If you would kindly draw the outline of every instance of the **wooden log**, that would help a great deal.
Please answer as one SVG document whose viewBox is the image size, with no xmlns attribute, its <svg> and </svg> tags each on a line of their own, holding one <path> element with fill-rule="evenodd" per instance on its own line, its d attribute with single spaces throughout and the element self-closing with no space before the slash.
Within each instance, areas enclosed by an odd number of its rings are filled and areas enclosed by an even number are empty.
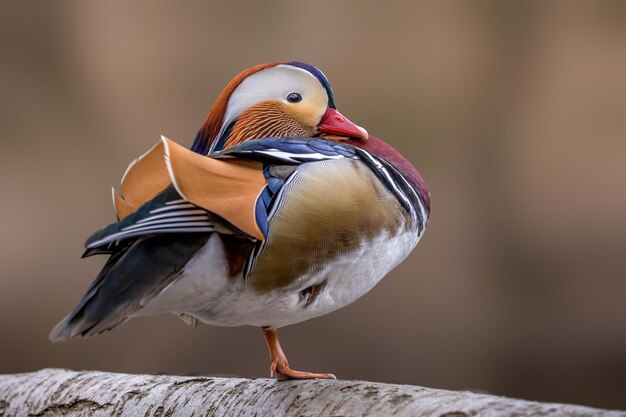
<svg viewBox="0 0 626 417">
<path fill-rule="evenodd" d="M 165 375 L 134 375 L 87 371 L 81 372 L 59 369 L 45 369 L 31 373 L 0 375 L 0 417 L 97 416 L 224 416 L 233 417 L 256 416 L 316 417 L 331 416 L 399 416 L 466 417 L 489 416 L 497 417 L 544 416 L 563 416 L 626 417 L 626 412 L 596 409 L 582 406 L 534 402 L 469 392 L 459 392 L 413 386 L 360 381 L 330 380 L 318 380 L 278 382 L 272 379 L 253 379 L 173 376 Z"/>
</svg>

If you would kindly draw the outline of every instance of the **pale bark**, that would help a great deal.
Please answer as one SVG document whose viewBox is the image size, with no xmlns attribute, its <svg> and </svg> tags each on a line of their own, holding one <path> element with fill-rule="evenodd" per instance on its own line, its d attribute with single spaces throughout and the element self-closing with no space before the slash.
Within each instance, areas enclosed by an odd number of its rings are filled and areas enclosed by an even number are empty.
<svg viewBox="0 0 626 417">
<path fill-rule="evenodd" d="M 57 369 L 46 369 L 33 373 L 0 375 L 0 417 L 25 416 L 224 416 L 232 417 L 251 416 L 335 416 L 430 416 L 434 417 L 513 416 L 597 416 L 626 417 L 626 412 L 595 409 L 581 406 L 533 402 L 481 394 L 440 390 L 407 385 L 396 385 L 361 381 L 323 380 L 278 382 L 270 379 L 254 379 L 134 375 L 94 372 L 79 372 Z"/>
</svg>

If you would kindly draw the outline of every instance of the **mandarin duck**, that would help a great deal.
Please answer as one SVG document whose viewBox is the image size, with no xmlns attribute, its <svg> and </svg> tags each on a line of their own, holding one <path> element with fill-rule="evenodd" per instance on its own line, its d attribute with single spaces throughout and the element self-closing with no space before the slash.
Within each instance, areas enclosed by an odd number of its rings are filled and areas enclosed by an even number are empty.
<svg viewBox="0 0 626 417">
<path fill-rule="evenodd" d="M 279 342 L 276 329 L 335 311 L 363 296 L 410 253 L 425 230 L 430 211 L 430 194 L 420 174 L 400 153 L 339 113 L 327 78 L 320 70 L 302 62 L 260 64 L 239 74 L 222 90 L 189 150 L 164 136 L 153 148 L 130 164 L 121 182 L 120 192 L 113 191 L 113 202 L 118 221 L 96 232 L 87 241 L 84 255 L 109 254 L 108 261 L 73 311 L 55 327 L 50 336 L 52 341 L 96 335 L 116 327 L 132 317 L 170 313 L 178 315 L 191 326 L 199 322 L 221 326 L 253 325 L 262 328 L 271 358 L 271 375 L 279 379 L 335 378 L 333 374 L 302 372 L 291 369 Z"/>
</svg>

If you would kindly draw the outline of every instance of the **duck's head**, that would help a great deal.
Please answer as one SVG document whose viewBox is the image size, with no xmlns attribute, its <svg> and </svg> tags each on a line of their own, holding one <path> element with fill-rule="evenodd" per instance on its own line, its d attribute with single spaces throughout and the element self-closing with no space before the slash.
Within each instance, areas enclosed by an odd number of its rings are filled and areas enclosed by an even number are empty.
<svg viewBox="0 0 626 417">
<path fill-rule="evenodd" d="M 205 154 L 233 146 L 248 140 L 269 137 L 308 137 L 321 136 L 329 139 L 338 140 L 346 139 L 367 140 L 369 135 L 366 130 L 358 126 L 339 113 L 335 105 L 332 89 L 327 79 L 321 71 L 310 65 L 298 62 L 260 64 L 242 72 L 229 82 L 216 101 L 195 140 L 192 149 L 198 153 Z"/>
</svg>

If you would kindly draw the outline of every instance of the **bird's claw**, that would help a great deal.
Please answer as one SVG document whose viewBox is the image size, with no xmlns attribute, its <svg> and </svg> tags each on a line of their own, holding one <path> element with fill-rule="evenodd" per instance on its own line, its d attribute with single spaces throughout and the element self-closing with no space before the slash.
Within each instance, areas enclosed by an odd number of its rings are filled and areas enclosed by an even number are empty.
<svg viewBox="0 0 626 417">
<path fill-rule="evenodd" d="M 289 367 L 288 363 L 281 364 L 276 362 L 272 362 L 271 369 L 271 377 L 275 378 L 279 381 L 292 380 L 321 379 L 337 379 L 334 374 L 326 373 L 317 373 L 305 372 L 293 370 Z"/>
</svg>

